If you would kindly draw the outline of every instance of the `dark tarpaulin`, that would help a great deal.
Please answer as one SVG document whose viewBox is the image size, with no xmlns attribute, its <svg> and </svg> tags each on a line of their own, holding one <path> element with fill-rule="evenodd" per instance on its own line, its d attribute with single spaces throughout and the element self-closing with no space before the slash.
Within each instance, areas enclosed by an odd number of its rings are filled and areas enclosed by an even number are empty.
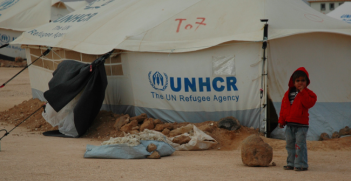
<svg viewBox="0 0 351 181">
<path fill-rule="evenodd" d="M 107 85 L 107 79 L 104 65 L 104 61 L 111 53 L 111 52 L 94 61 L 91 65 L 82 63 L 72 60 L 65 60 L 60 63 L 55 71 L 54 70 L 53 77 L 49 83 L 49 90 L 43 94 L 46 99 L 56 112 L 58 112 L 65 106 L 83 90 L 83 91 L 73 111 L 74 115 L 74 123 L 79 136 L 82 136 L 87 130 L 99 112 L 103 102 Z"/>
</svg>

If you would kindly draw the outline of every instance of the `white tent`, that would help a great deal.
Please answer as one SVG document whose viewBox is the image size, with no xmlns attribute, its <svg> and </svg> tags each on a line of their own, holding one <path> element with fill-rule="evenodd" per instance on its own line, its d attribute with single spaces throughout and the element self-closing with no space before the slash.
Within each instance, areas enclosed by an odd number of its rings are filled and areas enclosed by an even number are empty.
<svg viewBox="0 0 351 181">
<path fill-rule="evenodd" d="M 67 2 L 63 2 L 59 0 L 52 0 L 51 11 L 51 20 L 53 21 L 64 16 L 65 15 L 70 13 L 80 8 L 84 7 L 88 4 L 87 2 L 83 0 L 81 1 Z"/>
<path fill-rule="evenodd" d="M 346 22 L 350 24 L 351 24 L 351 2 L 345 2 L 345 3 L 338 7 L 334 10 L 327 14 L 329 16 Z"/>
<path fill-rule="evenodd" d="M 200 122 L 208 120 L 217 120 L 226 116 L 236 116 L 243 125 L 257 127 L 265 125 L 265 117 L 267 88 L 275 109 L 279 112 L 282 96 L 288 88 L 287 84 L 291 74 L 297 68 L 303 66 L 310 72 L 311 78 L 310 88 L 318 94 L 318 101 L 315 107 L 310 110 L 311 126 L 308 139 L 316 140 L 321 132 L 330 133 L 350 124 L 351 114 L 345 107 L 351 108 L 350 84 L 346 82 L 351 75 L 350 71 L 339 71 L 350 67 L 351 26 L 315 11 L 300 1 L 278 0 L 222 0 L 218 1 L 206 0 L 146 0 L 142 1 L 102 0 L 91 3 L 85 7 L 54 21 L 22 34 L 15 42 L 25 46 L 28 60 L 36 59 L 46 49 L 37 45 L 55 47 L 54 52 L 37 62 L 30 69 L 30 73 L 33 96 L 43 99 L 42 93 L 48 89 L 47 83 L 50 79 L 59 62 L 65 59 L 71 59 L 88 63 L 100 55 L 116 48 L 114 56 L 105 63 L 109 83 L 103 109 L 133 114 L 146 113 L 150 116 L 159 118 L 171 122 Z M 264 24 L 259 19 L 269 19 L 268 42 L 268 60 L 266 65 L 262 61 L 262 41 Z M 326 87 L 325 80 L 330 80 L 333 87 Z M 264 97 L 260 100 L 260 88 L 264 89 Z M 279 137 L 279 131 L 275 131 L 275 137 Z M 268 71 L 268 77 L 262 78 Z M 338 120 L 330 120 L 331 116 Z M 327 74 L 328 69 L 333 73 Z M 334 87 L 338 87 L 337 94 Z"/>
<path fill-rule="evenodd" d="M 84 1 L 64 3 L 57 0 L 0 0 L 0 45 L 6 44 L 12 41 L 22 34 L 22 32 L 30 30 L 47 23 L 51 20 L 54 20 L 67 14 L 88 4 Z M 11 45 L 0 50 L 0 54 L 9 57 L 25 57 L 25 50 L 17 45 Z"/>
</svg>

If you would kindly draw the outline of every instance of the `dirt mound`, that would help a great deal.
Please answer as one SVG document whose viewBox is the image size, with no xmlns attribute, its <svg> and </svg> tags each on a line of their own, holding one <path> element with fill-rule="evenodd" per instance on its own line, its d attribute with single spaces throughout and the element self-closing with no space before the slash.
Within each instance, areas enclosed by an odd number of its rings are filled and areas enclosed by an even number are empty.
<svg viewBox="0 0 351 181">
<path fill-rule="evenodd" d="M 193 124 L 219 142 L 215 148 L 219 150 L 236 150 L 241 148 L 242 141 L 249 136 L 253 134 L 259 134 L 258 129 L 254 129 L 242 126 L 238 130 L 232 131 L 217 127 L 217 122 L 213 121 L 207 121 L 200 123 Z M 106 111 L 100 111 L 99 113 L 86 133 L 81 137 L 102 141 L 110 140 L 110 137 L 120 137 L 125 135 L 121 130 L 116 130 L 114 126 L 118 118 L 125 115 L 121 114 L 116 114 Z M 26 118 L 41 106 L 44 103 L 37 99 L 31 99 L 21 103 L 6 111 L 0 112 L 0 122 L 16 125 Z M 349 137 L 340 138 L 323 141 L 307 141 L 308 150 L 351 150 L 351 136 Z M 32 116 L 25 122 L 19 126 L 24 127 L 32 131 L 38 131 L 42 132 L 52 130 L 57 130 L 57 127 L 53 127 L 42 118 L 41 114 L 41 110 Z M 160 132 L 168 132 L 187 125 L 193 123 L 160 123 L 154 120 L 155 127 L 154 129 Z M 274 150 L 285 150 L 285 140 L 280 140 L 262 137 L 265 142 L 269 144 Z M 139 131 L 144 121 L 140 121 L 137 126 L 132 128 L 133 131 Z M 130 117 L 131 121 L 136 119 L 136 117 Z M 144 119 L 150 122 L 151 119 Z"/>
<path fill-rule="evenodd" d="M 3 122 L 10 124 L 17 125 L 30 115 L 36 110 L 41 107 L 44 102 L 42 102 L 38 99 L 31 99 L 27 101 L 23 101 L 22 103 L 2 112 L 0 112 L 0 121 Z M 31 131 L 44 131 L 57 130 L 57 128 L 52 127 L 50 124 L 45 121 L 41 114 L 43 110 L 40 110 L 19 126 L 24 127 L 25 127 Z"/>
</svg>

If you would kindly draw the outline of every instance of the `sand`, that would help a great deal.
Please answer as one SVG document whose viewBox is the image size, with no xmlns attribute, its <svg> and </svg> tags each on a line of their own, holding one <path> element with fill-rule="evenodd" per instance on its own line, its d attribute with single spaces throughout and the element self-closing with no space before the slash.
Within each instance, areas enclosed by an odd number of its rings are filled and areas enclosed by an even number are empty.
<svg viewBox="0 0 351 181">
<path fill-rule="evenodd" d="M 308 172 L 284 171 L 282 167 L 286 161 L 285 141 L 266 138 L 263 140 L 271 145 L 274 151 L 273 160 L 277 166 L 263 167 L 246 167 L 241 161 L 240 146 L 243 139 L 252 134 L 256 134 L 254 130 L 244 127 L 235 132 L 217 128 L 210 134 L 221 143 L 215 149 L 204 151 L 177 151 L 171 156 L 156 160 L 143 159 L 135 160 L 89 159 L 84 159 L 83 155 L 87 144 L 100 145 L 103 140 L 113 136 L 114 132 L 109 131 L 115 120 L 119 115 L 108 112 L 100 112 L 91 129 L 81 138 L 63 138 L 45 137 L 41 133 L 47 130 L 54 129 L 42 121 L 39 113 L 15 130 L 1 141 L 0 164 L 0 180 L 134 180 L 284 180 L 349 180 L 351 176 L 351 164 L 348 160 L 351 156 L 351 137 L 321 141 L 308 141 L 309 166 Z M 41 102 L 37 100 L 30 100 L 31 94 L 27 70 L 16 79 L 0 90 L 0 129 L 12 129 L 15 124 L 21 121 L 32 108 L 20 105 L 28 104 L 40 107 Z M 5 81 L 21 69 L 15 68 L 0 68 L 0 83 Z M 212 122 L 207 122 L 196 125 L 207 124 Z M 101 116 L 103 121 L 98 121 Z M 4 132 L 0 132 L 0 138 Z"/>
</svg>

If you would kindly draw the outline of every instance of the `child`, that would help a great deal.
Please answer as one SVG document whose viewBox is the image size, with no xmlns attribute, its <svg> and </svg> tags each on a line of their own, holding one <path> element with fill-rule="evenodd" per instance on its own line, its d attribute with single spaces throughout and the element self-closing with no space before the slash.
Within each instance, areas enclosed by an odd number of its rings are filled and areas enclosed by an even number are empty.
<svg viewBox="0 0 351 181">
<path fill-rule="evenodd" d="M 289 84 L 289 88 L 283 97 L 282 102 L 278 124 L 281 129 L 286 125 L 286 129 L 285 133 L 286 139 L 286 147 L 288 154 L 287 161 L 287 165 L 283 167 L 285 170 L 289 170 L 302 171 L 308 170 L 307 148 L 306 141 L 307 132 L 309 127 L 309 116 L 308 109 L 314 106 L 317 100 L 317 97 L 315 93 L 306 87 L 310 84 L 309 75 L 307 71 L 304 67 L 300 67 L 293 73 L 290 79 Z"/>
</svg>

